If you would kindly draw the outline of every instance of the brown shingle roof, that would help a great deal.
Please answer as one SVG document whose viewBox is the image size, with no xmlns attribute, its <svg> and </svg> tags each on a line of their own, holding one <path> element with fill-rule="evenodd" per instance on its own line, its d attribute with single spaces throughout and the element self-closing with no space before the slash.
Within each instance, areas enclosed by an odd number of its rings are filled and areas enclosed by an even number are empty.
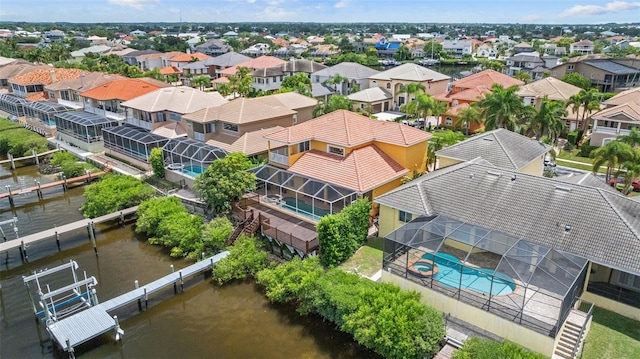
<svg viewBox="0 0 640 359">
<path fill-rule="evenodd" d="M 408 146 L 428 140 L 432 135 L 427 132 L 405 125 L 393 122 L 379 121 L 345 110 L 338 110 L 333 112 L 305 122 L 267 135 L 267 139 L 283 143 L 293 144 L 309 140 L 317 140 L 338 145 L 349 147 L 373 141 L 388 143 L 403 146 Z"/>
<path fill-rule="evenodd" d="M 204 122 L 221 121 L 234 124 L 240 124 L 256 122 L 273 118 L 284 116 L 292 116 L 297 113 L 290 109 L 280 106 L 277 107 L 271 106 L 252 98 L 239 98 L 224 104 L 205 108 L 183 116 L 186 119 L 198 122 Z"/>
<path fill-rule="evenodd" d="M 302 155 L 289 169 L 289 171 L 361 192 L 366 192 L 405 175 L 408 171 L 377 147 L 373 145 L 368 145 L 353 151 L 344 157 L 315 150 L 311 150 Z"/>
<path fill-rule="evenodd" d="M 249 156 L 257 155 L 266 152 L 268 149 L 268 141 L 263 137 L 268 133 L 282 129 L 284 128 L 280 126 L 276 126 L 271 128 L 267 128 L 256 131 L 247 132 L 240 137 L 231 136 L 220 133 L 216 133 L 213 139 L 207 141 L 207 144 L 221 148 L 229 152 L 241 152 Z"/>
<path fill-rule="evenodd" d="M 83 70 L 77 69 L 51 68 L 41 68 L 26 73 L 9 79 L 10 82 L 17 84 L 27 85 L 32 84 L 39 84 L 48 85 L 54 82 L 52 77 L 54 77 L 56 81 L 71 79 L 76 79 L 80 77 L 80 74 L 87 74 L 88 72 Z"/>
</svg>

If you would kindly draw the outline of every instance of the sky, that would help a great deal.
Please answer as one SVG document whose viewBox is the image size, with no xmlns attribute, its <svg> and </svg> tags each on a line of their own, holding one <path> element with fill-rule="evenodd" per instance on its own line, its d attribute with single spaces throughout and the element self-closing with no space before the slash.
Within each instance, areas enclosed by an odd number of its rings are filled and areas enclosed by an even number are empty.
<svg viewBox="0 0 640 359">
<path fill-rule="evenodd" d="M 640 0 L 421 0 L 204 0 L 0 0 L 0 21 L 57 22 L 93 23 L 104 22 L 186 22 L 192 23 L 229 22 L 369 22 L 434 23 L 510 23 L 543 24 L 588 24 L 640 22 Z"/>
</svg>

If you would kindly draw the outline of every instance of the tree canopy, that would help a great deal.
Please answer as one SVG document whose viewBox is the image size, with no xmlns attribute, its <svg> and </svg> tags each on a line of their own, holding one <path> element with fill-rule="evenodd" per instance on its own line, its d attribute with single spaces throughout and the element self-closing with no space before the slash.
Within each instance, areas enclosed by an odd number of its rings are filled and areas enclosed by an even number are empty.
<svg viewBox="0 0 640 359">
<path fill-rule="evenodd" d="M 562 81 L 573 85 L 581 88 L 587 90 L 591 88 L 591 83 L 590 79 L 587 78 L 579 73 L 575 72 L 564 75 L 560 80 Z"/>
<path fill-rule="evenodd" d="M 237 152 L 228 154 L 226 157 L 216 160 L 201 174 L 196 177 L 194 187 L 200 196 L 215 213 L 222 213 L 231 209 L 232 203 L 244 194 L 255 189 L 256 183 L 254 174 L 246 171 L 248 169 L 252 167 L 251 161 L 242 153 Z"/>
<path fill-rule="evenodd" d="M 340 109 L 347 110 L 352 110 L 353 101 L 349 99 L 343 95 L 333 95 L 326 101 L 321 101 L 313 108 L 312 113 L 314 118 Z"/>
<path fill-rule="evenodd" d="M 85 217 L 93 218 L 121 210 L 138 205 L 143 201 L 150 198 L 155 194 L 155 190 L 140 180 L 130 176 L 111 174 L 106 174 L 100 181 L 89 186 L 85 190 L 84 197 L 87 199 L 81 208 Z"/>
</svg>

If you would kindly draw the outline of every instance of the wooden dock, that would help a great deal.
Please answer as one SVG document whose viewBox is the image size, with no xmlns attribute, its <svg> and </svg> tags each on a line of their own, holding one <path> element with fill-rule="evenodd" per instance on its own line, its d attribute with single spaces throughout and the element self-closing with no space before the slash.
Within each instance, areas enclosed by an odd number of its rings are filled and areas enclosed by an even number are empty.
<svg viewBox="0 0 640 359">
<path fill-rule="evenodd" d="M 104 170 L 99 172 L 87 174 L 69 179 L 65 179 L 44 184 L 40 185 L 40 184 L 17 191 L 11 191 L 0 193 L 0 199 L 8 197 L 10 198 L 13 196 L 21 194 L 28 193 L 35 191 L 40 192 L 44 189 L 60 186 L 66 186 L 71 183 L 73 183 L 85 181 L 89 181 L 95 178 L 97 178 L 111 171 L 110 166 Z"/>
<path fill-rule="evenodd" d="M 79 229 L 88 227 L 90 225 L 104 222 L 120 218 L 135 213 L 139 207 L 135 206 L 92 219 L 88 218 L 47 230 L 22 237 L 18 239 L 11 240 L 6 242 L 0 243 L 0 252 L 7 251 L 16 248 L 21 248 L 23 249 L 30 244 L 49 239 L 56 239 L 59 235 Z"/>
<path fill-rule="evenodd" d="M 117 316 L 112 317 L 109 312 L 131 303 L 148 300 L 149 295 L 162 289 L 182 282 L 184 278 L 193 276 L 213 267 L 219 261 L 227 256 L 229 252 L 225 251 L 170 274 L 150 283 L 95 306 L 56 322 L 47 323 L 47 328 L 52 337 L 60 346 L 72 356 L 75 347 L 111 330 L 115 330 L 116 340 L 123 332 L 119 327 Z"/>
<path fill-rule="evenodd" d="M 8 159 L 4 160 L 0 160 L 0 164 L 11 163 L 13 162 L 11 161 L 18 161 L 22 160 L 35 159 L 35 158 L 47 155 L 60 151 L 60 149 L 55 149 L 51 150 L 36 154 L 27 156 L 19 157 L 11 157 Z"/>
</svg>

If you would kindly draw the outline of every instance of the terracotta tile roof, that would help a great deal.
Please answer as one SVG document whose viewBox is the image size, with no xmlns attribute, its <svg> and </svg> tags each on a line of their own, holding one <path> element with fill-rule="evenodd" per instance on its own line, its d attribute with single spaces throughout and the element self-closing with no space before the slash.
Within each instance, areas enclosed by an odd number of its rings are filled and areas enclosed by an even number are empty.
<svg viewBox="0 0 640 359">
<path fill-rule="evenodd" d="M 154 85 L 141 79 L 125 79 L 123 80 L 119 80 L 113 81 L 87 91 L 80 93 L 81 96 L 98 100 L 112 100 L 116 99 L 126 101 L 137 97 L 161 88 L 160 86 Z"/>
<path fill-rule="evenodd" d="M 219 71 L 220 74 L 229 75 L 234 75 L 236 72 L 238 67 L 246 67 L 250 69 L 254 70 L 262 68 L 275 67 L 287 62 L 283 60 L 276 57 L 270 56 L 261 56 L 254 59 L 247 60 L 236 65 L 223 70 Z"/>
<path fill-rule="evenodd" d="M 592 117 L 594 120 L 623 119 L 627 121 L 633 121 L 640 122 L 640 103 L 629 102 L 628 103 L 605 109 L 593 115 Z"/>
<path fill-rule="evenodd" d="M 39 101 L 44 101 L 48 100 L 48 98 L 45 94 L 44 92 L 38 92 L 34 93 L 29 93 L 26 97 L 25 99 L 28 101 L 32 102 Z"/>
<path fill-rule="evenodd" d="M 448 115 L 457 117 L 460 111 L 464 109 L 468 108 L 471 106 L 467 103 L 462 103 L 457 106 L 450 107 L 445 113 L 445 115 Z"/>
<path fill-rule="evenodd" d="M 43 68 L 31 71 L 19 76 L 14 77 L 8 80 L 13 83 L 25 85 L 34 84 L 39 84 L 48 85 L 54 82 L 69 79 L 76 79 L 80 77 L 80 74 L 88 74 L 88 72 L 83 70 L 75 69 L 51 68 Z M 54 77 L 56 81 L 53 81 L 52 77 Z"/>
<path fill-rule="evenodd" d="M 441 101 L 452 102 L 453 100 L 475 102 L 480 101 L 486 94 L 491 93 L 490 89 L 483 86 L 482 87 L 468 88 L 461 92 L 457 92 L 455 93 L 452 91 L 443 95 L 434 96 L 435 98 Z"/>
<path fill-rule="evenodd" d="M 218 78 L 212 81 L 212 83 L 229 83 L 229 79 L 226 77 L 221 77 L 219 78 Z"/>
<path fill-rule="evenodd" d="M 264 153 L 268 150 L 268 141 L 263 137 L 268 133 L 282 129 L 284 128 L 280 126 L 276 126 L 271 128 L 267 128 L 256 131 L 247 132 L 240 137 L 231 136 L 220 133 L 216 133 L 213 139 L 207 141 L 207 144 L 221 148 L 229 152 L 242 152 L 248 156 L 252 156 Z"/>
<path fill-rule="evenodd" d="M 293 144 L 309 140 L 316 140 L 347 147 L 353 147 L 357 145 L 375 141 L 403 146 L 408 146 L 428 140 L 433 134 L 403 124 L 392 122 L 374 120 L 364 116 L 345 110 L 339 110 L 291 127 L 266 135 L 267 139 L 283 143 Z"/>
<path fill-rule="evenodd" d="M 15 62 L 4 65 L 0 67 L 0 79 L 10 79 L 14 77 L 22 75 L 34 70 L 39 69 L 51 69 L 51 67 L 47 65 L 35 65 L 28 62 L 24 62 L 24 60 L 16 60 Z"/>
<path fill-rule="evenodd" d="M 126 77 L 116 74 L 110 74 L 99 72 L 91 72 L 82 77 L 58 81 L 49 85 L 45 86 L 45 89 L 50 91 L 63 90 L 68 90 L 68 89 L 80 91 L 87 91 L 91 89 L 102 85 L 112 81 L 126 79 Z"/>
<path fill-rule="evenodd" d="M 189 54 L 181 54 L 170 58 L 171 63 L 172 62 L 190 62 L 195 58 L 199 61 L 205 60 L 213 57 L 210 56 L 202 53 L 196 52 L 195 53 Z"/>
<path fill-rule="evenodd" d="M 239 98 L 229 102 L 215 106 L 205 108 L 183 116 L 185 119 L 197 122 L 205 122 L 220 121 L 235 124 L 241 124 L 257 122 L 269 119 L 285 116 L 293 116 L 296 112 L 282 106 L 274 107 L 252 98 Z"/>
<path fill-rule="evenodd" d="M 520 86 L 525 83 L 521 81 L 496 71 L 487 69 L 456 81 L 451 84 L 453 88 L 457 87 L 462 88 L 472 88 L 483 87 L 491 90 L 492 84 L 498 84 L 506 88 L 513 86 Z"/>
<path fill-rule="evenodd" d="M 159 70 L 162 75 L 168 75 L 177 74 L 181 73 L 179 69 L 173 66 L 168 66 Z"/>
<path fill-rule="evenodd" d="M 403 176 L 409 172 L 380 149 L 374 145 L 370 145 L 354 150 L 348 155 L 344 157 L 315 150 L 311 150 L 302 155 L 288 170 L 293 172 L 364 193 Z"/>
</svg>

